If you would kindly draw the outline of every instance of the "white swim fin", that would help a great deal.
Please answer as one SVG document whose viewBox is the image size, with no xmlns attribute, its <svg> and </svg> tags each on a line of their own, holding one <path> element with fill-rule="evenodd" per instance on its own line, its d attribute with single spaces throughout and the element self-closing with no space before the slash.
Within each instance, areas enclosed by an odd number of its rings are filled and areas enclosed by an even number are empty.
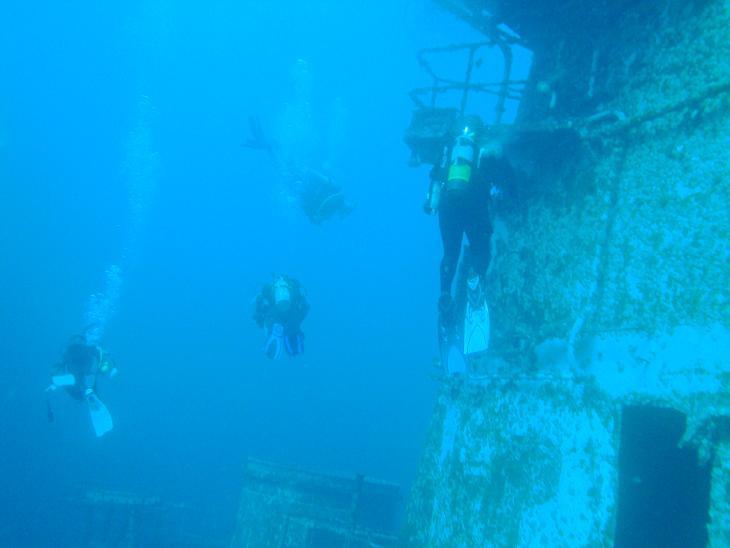
<svg viewBox="0 0 730 548">
<path fill-rule="evenodd" d="M 464 355 L 469 355 L 487 351 L 489 347 L 490 329 L 490 319 L 488 306 L 485 298 L 482 304 L 472 309 L 471 303 L 467 303 L 466 313 L 464 323 Z"/>
<path fill-rule="evenodd" d="M 94 430 L 97 437 L 100 437 L 114 428 L 112 418 L 107 408 L 95 394 L 92 392 L 86 396 L 87 405 L 89 409 L 91 419 Z"/>
</svg>

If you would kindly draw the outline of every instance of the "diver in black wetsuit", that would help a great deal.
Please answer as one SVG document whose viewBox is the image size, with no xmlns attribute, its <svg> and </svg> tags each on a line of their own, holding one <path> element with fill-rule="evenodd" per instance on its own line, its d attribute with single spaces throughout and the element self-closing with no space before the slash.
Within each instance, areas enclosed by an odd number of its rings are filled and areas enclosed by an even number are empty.
<svg viewBox="0 0 730 548">
<path fill-rule="evenodd" d="M 335 184 L 331 178 L 311 169 L 303 169 L 301 175 L 292 183 L 292 190 L 305 214 L 312 223 L 318 225 L 324 221 L 332 218 L 336 215 L 343 218 L 350 214 L 354 208 L 354 204 L 346 199 L 340 187 Z"/>
<path fill-rule="evenodd" d="M 110 358 L 109 354 L 96 345 L 87 343 L 83 336 L 77 336 L 72 338 L 63 355 L 61 361 L 53 366 L 52 374 L 53 378 L 68 378 L 67 382 L 61 385 L 72 398 L 81 401 L 96 390 L 97 380 L 100 375 L 116 376 L 117 370 L 114 363 Z"/>
<path fill-rule="evenodd" d="M 298 204 L 311 222 L 318 225 L 337 216 L 342 219 L 348 216 L 355 208 L 355 203 L 345 197 L 341 187 L 334 182 L 332 178 L 316 170 L 304 166 L 290 165 L 280 158 L 278 147 L 265 136 L 260 122 L 257 117 L 250 117 L 250 127 L 251 135 L 242 146 L 256 150 L 265 151 L 269 156 L 287 186 L 287 191 Z"/>
<path fill-rule="evenodd" d="M 438 212 L 443 249 L 440 271 L 439 323 L 444 326 L 453 325 L 457 320 L 452 287 L 461 252 L 464 234 L 468 238 L 469 252 L 465 260 L 467 276 L 467 297 L 475 304 L 484 298 L 484 281 L 489 264 L 492 229 L 490 214 L 490 201 L 492 189 L 507 184 L 514 176 L 510 165 L 503 156 L 501 145 L 493 138 L 488 137 L 479 118 L 470 116 L 464 119 L 459 133 L 452 144 L 444 149 L 442 161 L 432 169 L 430 186 L 425 209 L 429 213 Z"/>
<path fill-rule="evenodd" d="M 51 403 L 50 394 L 59 388 L 63 388 L 73 399 L 86 404 L 89 410 L 96 435 L 101 436 L 112 429 L 113 421 L 108 411 L 96 394 L 97 379 L 102 375 L 112 378 L 118 373 L 114 363 L 107 352 L 95 344 L 88 342 L 83 335 L 72 338 L 63 355 L 61 361 L 54 365 L 52 369 L 52 382 L 45 391 L 48 421 L 54 421 L 54 415 Z"/>
<path fill-rule="evenodd" d="M 301 330 L 301 324 L 307 315 L 310 307 L 303 288 L 298 280 L 284 275 L 275 275 L 272 282 L 264 285 L 255 299 L 254 304 L 253 318 L 259 326 L 265 329 L 267 333 L 267 340 L 264 351 L 267 357 L 277 360 L 282 358 L 285 352 L 291 356 L 296 356 L 303 352 L 303 346 L 304 336 Z"/>
</svg>

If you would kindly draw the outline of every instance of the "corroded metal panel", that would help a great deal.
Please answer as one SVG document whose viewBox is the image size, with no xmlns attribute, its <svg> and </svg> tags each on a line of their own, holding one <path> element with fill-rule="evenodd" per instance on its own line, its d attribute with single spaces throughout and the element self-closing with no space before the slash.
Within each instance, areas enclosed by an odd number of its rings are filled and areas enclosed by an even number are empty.
<svg viewBox="0 0 730 548">
<path fill-rule="evenodd" d="M 233 547 L 266 547 L 369 546 L 373 544 L 381 546 L 391 545 L 396 541 L 398 509 L 400 504 L 400 490 L 397 485 L 361 476 L 344 476 L 314 472 L 298 468 L 250 459 L 246 464 Z"/>
</svg>

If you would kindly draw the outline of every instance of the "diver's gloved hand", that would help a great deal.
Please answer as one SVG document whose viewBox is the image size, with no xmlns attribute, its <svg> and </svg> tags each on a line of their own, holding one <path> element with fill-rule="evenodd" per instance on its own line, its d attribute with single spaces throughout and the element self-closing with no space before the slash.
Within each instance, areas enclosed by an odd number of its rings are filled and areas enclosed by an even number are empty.
<svg viewBox="0 0 730 548">
<path fill-rule="evenodd" d="M 429 215 L 435 215 L 438 211 L 441 199 L 441 188 L 442 184 L 438 181 L 432 179 L 423 206 L 424 212 Z"/>
<path fill-rule="evenodd" d="M 423 207 L 423 212 L 428 215 L 433 215 L 435 212 L 431 207 L 430 201 L 428 197 L 424 200 L 423 204 L 422 209 Z"/>
<path fill-rule="evenodd" d="M 264 352 L 268 358 L 278 360 L 282 357 L 285 344 L 284 335 L 284 327 L 280 324 L 276 323 L 272 325 L 270 334 L 265 346 Z"/>
</svg>

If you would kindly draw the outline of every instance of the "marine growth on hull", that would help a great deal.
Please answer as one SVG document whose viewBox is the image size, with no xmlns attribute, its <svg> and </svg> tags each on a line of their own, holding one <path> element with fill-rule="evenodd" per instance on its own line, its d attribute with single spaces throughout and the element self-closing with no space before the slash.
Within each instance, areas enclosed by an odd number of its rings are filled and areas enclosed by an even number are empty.
<svg viewBox="0 0 730 548">
<path fill-rule="evenodd" d="M 464 114 L 479 114 L 515 172 L 490 194 L 491 246 L 484 287 L 489 313 L 489 342 L 484 352 L 467 356 L 463 366 L 450 367 L 452 354 L 442 354 L 443 380 L 419 474 L 409 501 L 406 536 L 410 546 L 724 546 L 730 543 L 730 472 L 730 322 L 727 212 L 730 208 L 730 65 L 729 5 L 722 1 L 586 4 L 543 1 L 526 4 L 499 1 L 441 3 L 484 35 L 484 43 L 425 50 L 420 61 L 434 83 L 413 91 L 416 108 L 405 136 L 413 164 L 437 165 Z M 444 78 L 427 59 L 463 47 L 469 59 L 462 80 Z M 489 48 L 501 53 L 502 80 L 477 82 L 473 73 Z M 511 77 L 510 69 L 515 47 L 532 51 L 532 68 L 525 82 Z M 487 108 L 472 108 L 473 97 L 482 94 L 493 97 Z M 520 103 L 514 120 L 504 120 L 509 101 Z"/>
</svg>

